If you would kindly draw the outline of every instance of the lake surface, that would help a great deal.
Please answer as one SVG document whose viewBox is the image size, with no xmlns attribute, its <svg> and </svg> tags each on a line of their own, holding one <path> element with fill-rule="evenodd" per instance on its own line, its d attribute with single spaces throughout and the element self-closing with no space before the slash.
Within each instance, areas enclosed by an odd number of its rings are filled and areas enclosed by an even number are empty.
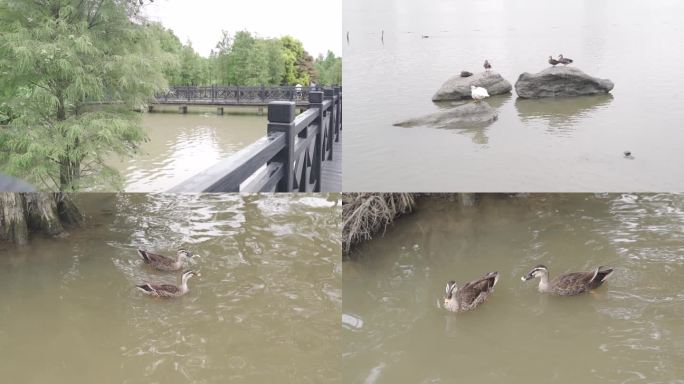
<svg viewBox="0 0 684 384">
<path fill-rule="evenodd" d="M 68 237 L 54 239 L 34 238 L 28 247 L 14 248 L 0 245 L 0 375 L 6 383 L 256 383 L 324 383 L 341 381 L 340 364 L 341 252 L 339 195 L 242 195 L 230 194 L 201 195 L 88 194 L 77 197 L 89 218 L 84 228 L 71 230 Z M 143 281 L 175 282 L 176 274 L 156 271 L 143 265 L 136 252 L 137 246 L 172 255 L 180 246 L 198 254 L 191 268 L 202 275 L 189 280 L 190 291 L 181 298 L 165 300 L 146 297 L 132 286 Z"/>
<path fill-rule="evenodd" d="M 140 153 L 131 158 L 115 158 L 110 161 L 111 165 L 118 170 L 125 181 L 124 190 L 128 192 L 162 192 L 171 188 L 240 150 L 266 134 L 267 117 L 254 115 L 229 115 L 219 116 L 212 112 L 204 114 L 192 113 L 183 115 L 176 113 L 144 113 L 142 119 L 142 124 L 150 140 L 140 146 Z"/>
<path fill-rule="evenodd" d="M 344 44 L 345 147 L 343 191 L 412 191 L 541 192 L 676 191 L 684 189 L 684 180 L 678 166 L 684 162 L 682 122 L 684 118 L 683 100 L 684 76 L 680 76 L 681 54 L 674 48 L 684 37 L 682 18 L 684 3 L 672 0 L 645 3 L 640 1 L 526 1 L 524 5 L 503 0 L 465 1 L 428 0 L 419 2 L 408 0 L 344 1 L 344 33 L 349 32 L 349 44 Z M 499 119 L 489 126 L 471 129 L 401 128 L 392 124 L 441 110 L 430 99 L 444 81 L 464 70 L 479 72 L 485 59 L 513 85 L 522 72 L 536 73 L 548 67 L 547 56 L 562 54 L 573 59 L 576 67 L 593 76 L 610 79 L 616 84 L 610 96 L 527 100 L 518 100 L 515 94 L 492 97 L 486 101 L 499 112 Z M 630 150 L 635 160 L 624 159 L 623 151 Z"/>
<path fill-rule="evenodd" d="M 604 195 L 568 194 L 564 195 L 485 196 L 476 207 L 463 208 L 448 199 L 420 200 L 418 212 L 398 219 L 385 235 L 363 245 L 355 253 L 356 260 L 343 263 L 343 374 L 345 383 L 452 383 L 456 382 L 557 383 L 684 383 L 684 281 L 684 196 L 660 195 Z M 595 293 L 572 297 L 550 297 L 537 292 L 538 280 L 523 282 L 519 278 L 540 262 L 548 266 L 551 277 L 562 272 L 587 270 L 603 264 L 616 270 Z M 446 281 L 453 279 L 462 285 L 493 270 L 501 274 L 495 291 L 479 309 L 456 315 L 441 308 Z"/>
</svg>

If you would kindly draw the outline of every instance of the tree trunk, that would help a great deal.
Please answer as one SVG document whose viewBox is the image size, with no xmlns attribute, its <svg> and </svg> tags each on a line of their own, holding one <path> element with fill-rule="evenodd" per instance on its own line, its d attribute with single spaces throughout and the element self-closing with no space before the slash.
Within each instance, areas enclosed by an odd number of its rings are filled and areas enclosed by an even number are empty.
<svg viewBox="0 0 684 384">
<path fill-rule="evenodd" d="M 0 238 L 20 245 L 24 245 L 28 243 L 28 229 L 26 217 L 26 207 L 23 194 L 15 193 L 5 193 L 0 193 Z"/>
<path fill-rule="evenodd" d="M 57 205 L 57 200 L 54 194 L 44 193 L 31 193 L 25 195 L 27 206 L 28 220 L 32 232 L 41 232 L 51 236 L 56 235 L 64 231 L 58 212 Z"/>
<path fill-rule="evenodd" d="M 77 188 L 76 189 L 76 184 L 78 179 L 80 175 L 80 162 L 74 161 L 64 158 L 60 162 L 60 181 L 59 192 L 75 192 Z"/>
<path fill-rule="evenodd" d="M 77 207 L 64 195 L 57 193 L 0 193 L 0 239 L 21 245 L 27 244 L 29 240 L 29 234 L 38 233 L 54 236 L 64 232 L 64 224 L 76 224 L 81 221 L 82 217 Z"/>
</svg>

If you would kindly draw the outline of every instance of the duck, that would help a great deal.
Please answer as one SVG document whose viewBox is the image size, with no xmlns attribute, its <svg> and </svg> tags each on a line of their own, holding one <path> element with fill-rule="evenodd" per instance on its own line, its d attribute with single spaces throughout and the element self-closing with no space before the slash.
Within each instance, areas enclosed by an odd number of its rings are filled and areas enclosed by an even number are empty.
<svg viewBox="0 0 684 384">
<path fill-rule="evenodd" d="M 492 66 L 491 65 L 488 61 L 489 60 L 485 60 L 484 64 L 483 65 L 486 71 L 489 71 L 490 70 Z"/>
<path fill-rule="evenodd" d="M 632 155 L 631 151 L 628 150 L 623 152 L 624 157 L 628 159 L 634 159 L 634 157 Z"/>
<path fill-rule="evenodd" d="M 444 308 L 452 312 L 464 312 L 474 309 L 484 302 L 492 293 L 499 277 L 498 272 L 489 272 L 482 278 L 469 282 L 459 289 L 455 281 L 449 281 L 446 285 L 446 295 L 444 299 Z"/>
<path fill-rule="evenodd" d="M 147 283 L 136 285 L 136 288 L 149 296 L 163 298 L 170 298 L 184 296 L 189 290 L 187 283 L 189 278 L 195 276 L 200 277 L 200 274 L 190 270 L 185 272 L 181 276 L 181 284 L 177 286 L 172 284 L 155 284 Z"/>
<path fill-rule="evenodd" d="M 562 54 L 559 54 L 559 57 L 558 62 L 564 65 L 565 65 L 569 64 L 573 62 L 573 60 L 568 58 L 564 58 Z"/>
<path fill-rule="evenodd" d="M 490 97 L 488 93 L 487 89 L 483 88 L 484 87 L 479 87 L 472 85 L 471 86 L 471 97 L 477 102 L 485 98 Z"/>
<path fill-rule="evenodd" d="M 549 58 L 548 63 L 555 67 L 555 65 L 559 64 L 560 62 L 557 60 L 553 59 L 552 55 L 551 57 L 550 55 Z"/>
<path fill-rule="evenodd" d="M 186 260 L 193 257 L 192 253 L 184 249 L 180 249 L 177 253 L 176 260 L 174 260 L 169 257 L 157 254 L 151 253 L 141 249 L 136 250 L 143 259 L 145 263 L 150 265 L 156 269 L 166 271 L 177 271 L 184 268 Z"/>
<path fill-rule="evenodd" d="M 549 281 L 549 277 L 548 268 L 543 265 L 537 265 L 520 279 L 524 282 L 534 278 L 539 277 L 540 281 L 538 288 L 539 292 L 563 296 L 571 296 L 581 294 L 597 288 L 601 285 L 615 269 L 601 266 L 589 271 L 564 273 Z"/>
</svg>

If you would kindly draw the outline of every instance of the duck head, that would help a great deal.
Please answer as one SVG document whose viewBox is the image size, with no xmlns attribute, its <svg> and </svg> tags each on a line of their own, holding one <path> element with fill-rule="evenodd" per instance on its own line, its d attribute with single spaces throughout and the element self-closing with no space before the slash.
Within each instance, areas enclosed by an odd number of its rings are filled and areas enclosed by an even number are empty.
<svg viewBox="0 0 684 384">
<path fill-rule="evenodd" d="M 547 276 L 548 274 L 548 270 L 546 266 L 542 265 L 538 265 L 528 272 L 528 273 L 521 277 L 522 282 L 523 281 L 527 281 L 537 277 L 541 278 L 543 276 Z"/>
<path fill-rule="evenodd" d="M 456 282 L 452 280 L 453 281 L 448 281 L 446 285 L 444 303 L 447 307 L 449 303 L 455 299 L 455 295 L 458 289 L 457 286 Z"/>
<path fill-rule="evenodd" d="M 184 249 L 180 249 L 177 253 L 178 258 L 180 258 L 182 257 L 190 259 L 190 258 L 194 257 L 193 253 L 190 252 Z"/>
</svg>

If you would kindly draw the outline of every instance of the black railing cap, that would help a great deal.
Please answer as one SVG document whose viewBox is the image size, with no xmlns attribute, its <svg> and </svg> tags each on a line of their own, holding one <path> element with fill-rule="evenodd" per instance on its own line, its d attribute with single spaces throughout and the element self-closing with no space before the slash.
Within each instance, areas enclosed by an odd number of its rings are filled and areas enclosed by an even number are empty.
<svg viewBox="0 0 684 384">
<path fill-rule="evenodd" d="M 294 121 L 295 117 L 295 102 L 289 101 L 273 101 L 268 103 L 268 121 L 271 123 L 290 123 Z"/>
</svg>

